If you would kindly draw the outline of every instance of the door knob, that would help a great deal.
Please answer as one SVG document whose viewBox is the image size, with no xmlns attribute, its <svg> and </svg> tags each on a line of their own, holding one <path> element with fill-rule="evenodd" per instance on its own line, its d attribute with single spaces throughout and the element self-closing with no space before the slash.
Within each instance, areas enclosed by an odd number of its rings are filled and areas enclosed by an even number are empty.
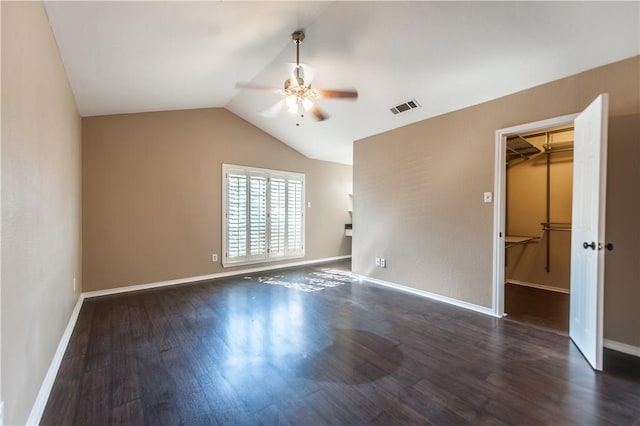
<svg viewBox="0 0 640 426">
<path fill-rule="evenodd" d="M 596 245 L 595 242 L 591 242 L 590 244 L 586 242 L 583 243 L 583 248 L 585 249 L 592 248 L 590 249 L 594 250 L 596 249 Z"/>
</svg>

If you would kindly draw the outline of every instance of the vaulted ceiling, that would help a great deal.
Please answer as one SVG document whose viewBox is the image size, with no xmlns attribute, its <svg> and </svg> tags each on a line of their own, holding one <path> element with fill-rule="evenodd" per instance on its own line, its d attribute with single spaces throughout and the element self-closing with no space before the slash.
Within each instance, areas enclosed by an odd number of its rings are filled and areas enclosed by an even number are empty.
<svg viewBox="0 0 640 426">
<path fill-rule="evenodd" d="M 45 5 L 81 116 L 211 107 L 224 107 L 309 157 L 351 164 L 353 141 L 451 111 L 496 98 L 612 62 L 640 54 L 640 2 L 280 2 L 258 1 L 177 2 L 45 1 Z M 287 76 L 287 63 L 295 62 L 295 49 L 290 34 L 301 27 L 307 34 L 301 49 L 301 61 L 315 67 L 314 88 L 356 88 L 360 94 L 356 101 L 325 99 L 316 102 L 331 118 L 322 122 L 284 112 L 272 119 L 260 114 L 282 98 L 279 94 L 235 88 L 238 81 L 281 88 Z M 422 106 L 394 116 L 389 108 L 414 98 Z"/>
</svg>

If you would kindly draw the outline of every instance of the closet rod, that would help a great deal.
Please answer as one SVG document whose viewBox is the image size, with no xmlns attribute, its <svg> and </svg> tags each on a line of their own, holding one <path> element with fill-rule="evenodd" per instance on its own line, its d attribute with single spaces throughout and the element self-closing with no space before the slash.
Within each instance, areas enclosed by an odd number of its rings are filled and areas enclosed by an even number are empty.
<svg viewBox="0 0 640 426">
<path fill-rule="evenodd" d="M 542 230 L 545 231 L 571 231 L 571 223 L 563 222 L 541 222 Z"/>
<path fill-rule="evenodd" d="M 546 150 L 542 153 L 545 154 L 551 154 L 561 152 L 565 152 L 574 151 L 574 148 L 572 147 L 568 148 L 555 148 L 544 149 Z"/>
<path fill-rule="evenodd" d="M 571 228 L 563 228 L 549 227 L 545 227 L 544 226 L 543 231 L 566 231 L 570 232 L 572 231 Z"/>
</svg>

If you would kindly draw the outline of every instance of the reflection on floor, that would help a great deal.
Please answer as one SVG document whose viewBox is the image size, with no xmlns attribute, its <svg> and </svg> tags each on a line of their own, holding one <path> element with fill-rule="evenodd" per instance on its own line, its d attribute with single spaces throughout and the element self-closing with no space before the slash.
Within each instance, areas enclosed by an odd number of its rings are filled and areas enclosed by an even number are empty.
<svg viewBox="0 0 640 426">
<path fill-rule="evenodd" d="M 527 323 L 559 331 L 563 333 L 568 333 L 569 311 L 569 294 L 545 290 L 519 285 L 507 283 L 505 286 L 505 310 L 508 319 Z"/>
<path fill-rule="evenodd" d="M 334 269 L 324 268 L 305 275 L 301 275 L 293 281 L 283 274 L 268 276 L 245 276 L 244 280 L 255 280 L 261 283 L 280 286 L 306 292 L 313 292 L 322 290 L 327 288 L 331 288 L 358 281 L 351 273 Z"/>
<path fill-rule="evenodd" d="M 584 425 L 605 424 L 636 425 L 640 415 L 640 381 L 634 373 L 638 364 L 628 363 L 625 357 L 604 355 L 605 371 L 596 374 L 564 334 L 505 320 L 361 281 L 351 282 L 349 260 L 332 264 L 252 274 L 265 280 L 235 277 L 85 299 L 40 424 L 47 425 L 405 425 L 429 424 L 444 425 L 512 424 L 525 425 Z M 266 285 L 266 281 L 284 281 L 318 287 L 325 291 L 298 291 L 300 286 Z"/>
</svg>

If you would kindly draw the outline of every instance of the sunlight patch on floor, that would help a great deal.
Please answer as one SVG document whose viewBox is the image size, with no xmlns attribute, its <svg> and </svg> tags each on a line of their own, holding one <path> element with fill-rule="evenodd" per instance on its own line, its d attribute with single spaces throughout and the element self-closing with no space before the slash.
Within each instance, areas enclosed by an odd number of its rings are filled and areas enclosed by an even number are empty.
<svg viewBox="0 0 640 426">
<path fill-rule="evenodd" d="M 308 292 L 313 292 L 335 287 L 353 282 L 358 281 L 351 273 L 339 270 L 331 269 L 320 269 L 322 270 L 307 273 L 303 276 L 285 280 L 285 275 L 261 276 L 256 277 L 252 276 L 247 276 L 243 279 L 250 280 L 257 280 L 260 284 L 276 285 L 301 291 Z"/>
</svg>

